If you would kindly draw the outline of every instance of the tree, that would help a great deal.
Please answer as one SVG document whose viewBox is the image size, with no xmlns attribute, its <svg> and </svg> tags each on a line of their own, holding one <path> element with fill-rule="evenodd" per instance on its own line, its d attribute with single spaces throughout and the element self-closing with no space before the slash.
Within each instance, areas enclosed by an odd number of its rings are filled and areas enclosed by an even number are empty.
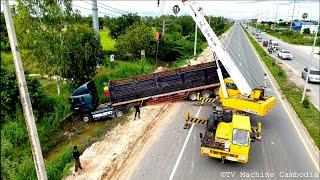
<svg viewBox="0 0 320 180">
<path fill-rule="evenodd" d="M 9 43 L 7 31 L 4 17 L 4 15 L 1 11 L 0 24 L 0 29 L 1 45 L 1 51 L 9 51 L 10 49 L 10 45 Z"/>
<path fill-rule="evenodd" d="M 91 35 L 95 33 L 89 25 L 79 25 L 84 22 L 81 21 L 78 14 L 72 10 L 71 1 L 67 0 L 63 1 L 51 1 L 35 0 L 33 1 L 18 1 L 17 15 L 15 17 L 15 23 L 19 42 L 21 42 L 21 47 L 28 50 L 26 55 L 29 57 L 33 57 L 38 63 L 44 74 L 51 76 L 56 76 L 57 84 L 57 93 L 60 94 L 59 79 L 62 77 L 72 78 L 73 83 L 77 84 L 89 79 L 95 72 L 95 68 L 97 64 L 97 60 L 101 55 L 101 47 L 99 42 Z M 78 63 L 74 66 L 69 64 L 74 62 Z M 74 67 L 80 68 L 77 71 Z"/>
<path fill-rule="evenodd" d="M 307 13 L 303 13 L 302 16 L 303 20 L 305 21 L 305 20 L 308 16 L 308 14 Z"/>
<path fill-rule="evenodd" d="M 146 54 L 146 56 L 151 55 L 152 55 L 154 50 L 154 46 L 152 46 L 154 43 L 154 37 L 155 33 L 151 27 L 147 26 L 147 24 L 142 22 L 138 22 L 127 28 L 126 32 L 120 36 L 119 37 L 117 41 L 116 48 L 119 51 L 120 55 L 128 57 L 140 57 L 140 52 L 141 50 L 145 50 Z"/>
<path fill-rule="evenodd" d="M 19 95 L 20 96 L 15 72 L 13 68 L 7 67 L 1 67 L 0 72 L 0 79 L 1 89 L 0 98 L 1 108 L 0 115 L 2 120 L 3 120 L 5 116 L 14 116 L 16 108 L 22 104 L 18 103 L 20 101 Z M 34 113 L 43 112 L 41 107 L 42 101 L 44 97 L 44 92 L 40 85 L 39 81 L 29 76 L 28 77 L 28 72 L 26 72 L 26 79 L 28 87 L 28 91 L 30 95 L 31 102 L 33 106 Z"/>
<path fill-rule="evenodd" d="M 129 13 L 113 19 L 110 23 L 108 27 L 110 31 L 110 36 L 113 38 L 117 39 L 120 35 L 125 33 L 126 29 L 133 24 L 137 22 L 140 22 L 141 20 L 140 16 L 139 16 L 136 14 Z"/>
<path fill-rule="evenodd" d="M 85 24 L 73 24 L 71 28 L 70 28 L 65 32 L 64 39 L 65 42 L 62 47 L 64 51 L 62 55 L 61 70 L 61 75 L 66 78 L 73 79 L 73 83 L 76 85 L 79 85 L 91 79 L 92 76 L 94 76 L 98 60 L 102 58 L 101 50 L 102 50 L 100 43 L 95 39 L 95 33 L 92 28 Z"/>
<path fill-rule="evenodd" d="M 303 34 L 310 34 L 311 32 L 310 33 L 310 28 L 306 28 L 304 29 L 303 30 Z"/>
</svg>

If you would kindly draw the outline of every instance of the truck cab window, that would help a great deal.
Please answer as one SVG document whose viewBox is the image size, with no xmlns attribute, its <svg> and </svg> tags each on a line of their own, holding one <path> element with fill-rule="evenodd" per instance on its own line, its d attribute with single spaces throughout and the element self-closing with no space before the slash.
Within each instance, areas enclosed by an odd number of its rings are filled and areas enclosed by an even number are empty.
<svg viewBox="0 0 320 180">
<path fill-rule="evenodd" d="M 237 86 L 233 83 L 226 83 L 227 90 L 228 89 L 238 90 Z"/>
<path fill-rule="evenodd" d="M 232 143 L 236 145 L 244 146 L 248 146 L 249 139 L 250 135 L 249 137 L 249 132 L 245 130 L 238 129 L 234 129 L 233 132 L 233 138 Z"/>
</svg>

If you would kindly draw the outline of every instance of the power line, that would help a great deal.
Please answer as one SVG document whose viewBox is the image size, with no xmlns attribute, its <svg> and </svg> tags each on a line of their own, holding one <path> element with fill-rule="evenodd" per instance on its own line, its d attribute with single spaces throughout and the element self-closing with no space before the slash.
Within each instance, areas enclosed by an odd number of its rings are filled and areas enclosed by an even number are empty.
<svg viewBox="0 0 320 180">
<path fill-rule="evenodd" d="M 126 14 L 127 14 L 131 13 L 129 12 L 115 8 L 104 4 L 100 4 L 102 5 L 109 8 L 122 12 Z"/>
<path fill-rule="evenodd" d="M 99 6 L 101 5 L 106 6 L 108 5 L 101 4 L 97 2 L 99 8 L 103 8 L 102 9 L 116 13 L 118 13 L 124 15 L 124 14 L 128 14 L 127 12 L 120 10 L 115 9 L 117 8 L 112 8 L 117 10 L 108 9 L 105 7 Z M 87 4 L 93 5 L 92 4 L 92 3 L 82 0 L 81 1 L 83 2 Z"/>
<path fill-rule="evenodd" d="M 83 7 L 73 4 L 73 6 L 84 9 L 91 11 L 92 9 L 84 7 Z M 103 14 L 109 16 L 116 16 L 114 15 L 101 12 L 99 12 L 97 13 Z"/>
</svg>

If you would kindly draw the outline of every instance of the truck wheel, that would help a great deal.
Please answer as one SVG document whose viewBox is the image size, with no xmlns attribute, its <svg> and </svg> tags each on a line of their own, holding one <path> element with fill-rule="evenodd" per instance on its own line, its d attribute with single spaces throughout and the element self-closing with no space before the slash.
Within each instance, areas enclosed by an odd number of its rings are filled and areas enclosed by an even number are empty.
<svg viewBox="0 0 320 180">
<path fill-rule="evenodd" d="M 121 109 L 117 109 L 116 111 L 115 109 L 114 116 L 116 117 L 120 117 L 124 114 L 123 113 Z"/>
<path fill-rule="evenodd" d="M 190 94 L 189 92 L 188 99 L 191 101 L 196 101 L 197 99 L 197 92 L 191 92 Z"/>
<path fill-rule="evenodd" d="M 134 110 L 134 106 L 131 104 L 130 104 L 126 106 L 125 109 L 127 113 L 135 111 Z"/>
<path fill-rule="evenodd" d="M 92 119 L 92 116 L 89 114 L 84 114 L 82 117 L 82 121 L 85 123 L 89 123 Z"/>
<path fill-rule="evenodd" d="M 201 97 L 208 98 L 212 95 L 212 92 L 208 90 L 203 90 L 201 93 Z"/>
</svg>

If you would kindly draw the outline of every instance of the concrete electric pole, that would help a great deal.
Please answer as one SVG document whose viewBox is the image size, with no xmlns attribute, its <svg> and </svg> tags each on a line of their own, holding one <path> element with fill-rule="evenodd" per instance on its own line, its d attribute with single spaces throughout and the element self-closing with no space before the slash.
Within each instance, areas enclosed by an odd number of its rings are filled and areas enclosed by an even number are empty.
<svg viewBox="0 0 320 180">
<path fill-rule="evenodd" d="M 165 34 L 166 25 L 166 21 L 164 20 L 163 19 L 162 30 L 162 36 L 166 35 Z"/>
<path fill-rule="evenodd" d="M 19 49 L 16 36 L 11 13 L 9 5 L 8 0 L 2 1 L 4 9 L 5 21 L 6 23 L 11 49 L 13 56 L 18 86 L 21 98 L 21 102 L 26 123 L 28 134 L 30 140 L 32 153 L 36 171 L 39 180 L 47 180 L 47 176 L 46 172 L 40 144 L 39 140 L 34 116 L 30 99 L 28 91 L 24 72 L 21 60 Z"/>
<path fill-rule="evenodd" d="M 98 13 L 97 0 L 92 0 L 92 11 L 93 25 L 94 31 L 95 29 L 97 40 L 99 36 L 99 26 Z"/>
<path fill-rule="evenodd" d="M 290 32 L 292 30 L 292 26 L 294 17 L 295 8 L 296 0 L 294 0 L 294 5 L 292 15 L 292 17 L 290 25 Z"/>
</svg>

